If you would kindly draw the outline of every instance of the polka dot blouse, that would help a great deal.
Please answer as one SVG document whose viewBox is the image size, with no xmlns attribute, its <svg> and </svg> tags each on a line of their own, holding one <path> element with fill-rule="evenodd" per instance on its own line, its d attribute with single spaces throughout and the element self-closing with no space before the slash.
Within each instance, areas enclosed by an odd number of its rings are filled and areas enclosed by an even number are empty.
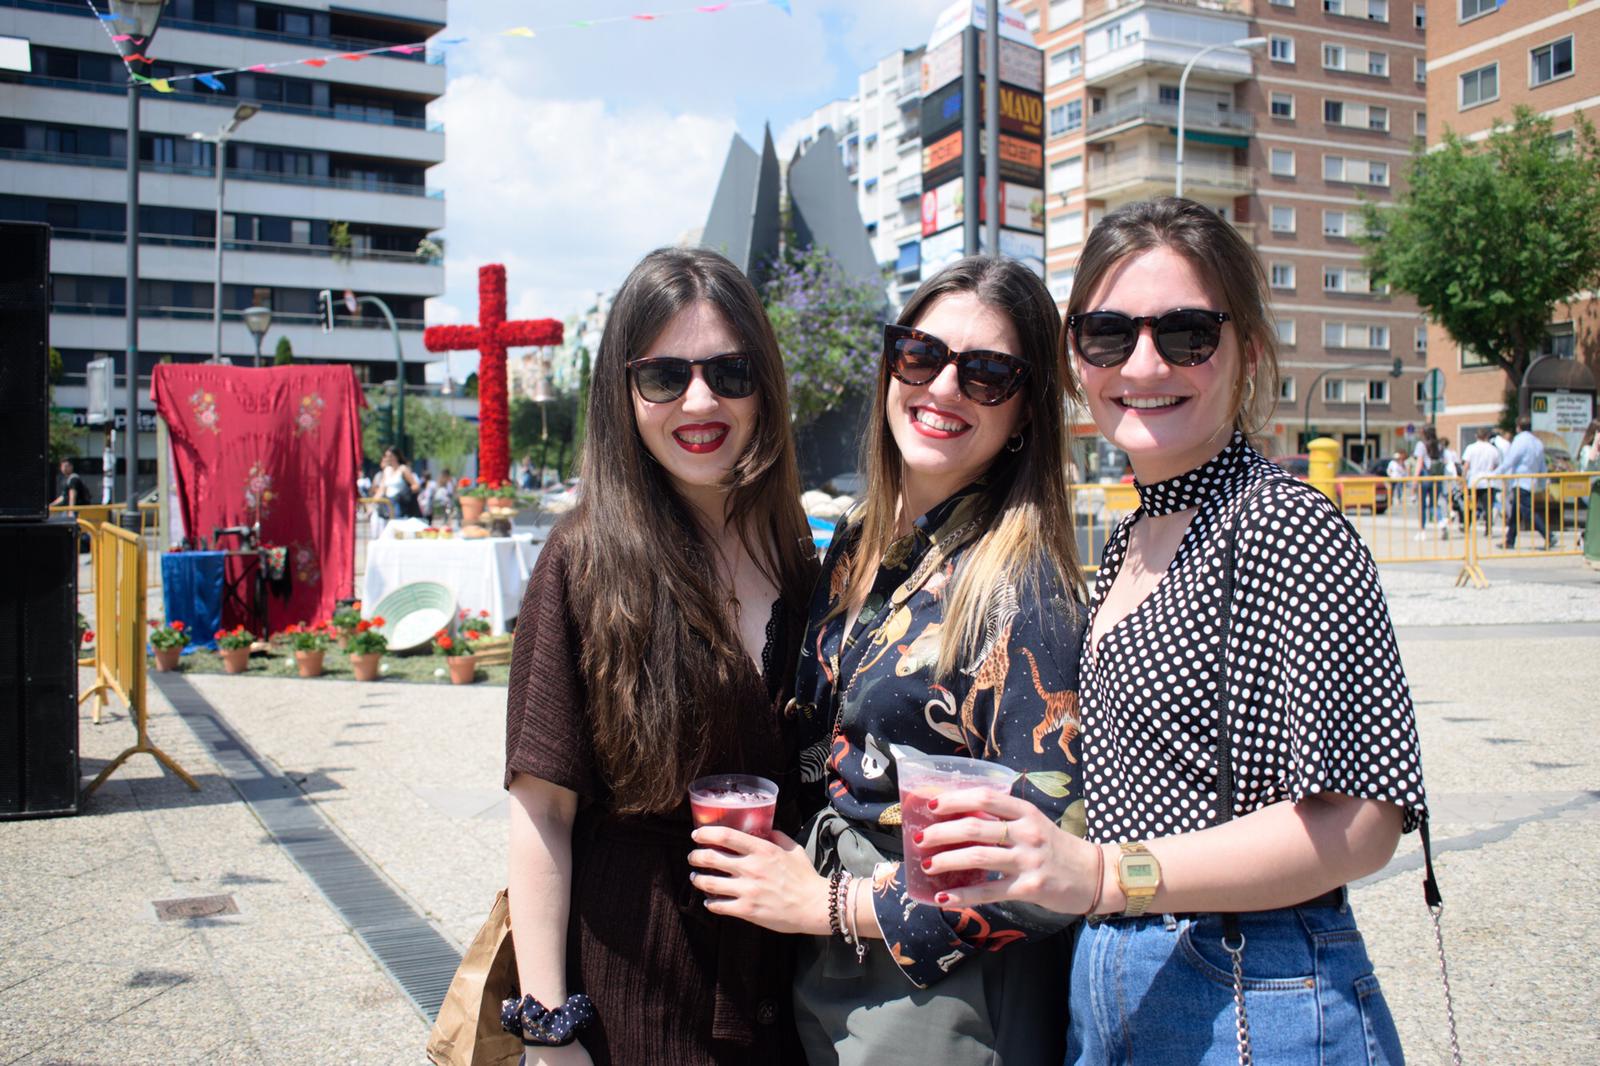
<svg viewBox="0 0 1600 1066">
<path fill-rule="evenodd" d="M 1149 839 L 1208 828 L 1219 820 L 1217 759 L 1224 683 L 1233 707 L 1232 754 L 1238 817 L 1277 802 L 1328 792 L 1387 801 L 1404 808 L 1407 833 L 1418 825 L 1426 807 L 1412 702 L 1374 562 L 1350 524 L 1323 493 L 1293 479 L 1236 435 L 1223 451 L 1199 468 L 1161 483 L 1137 486 L 1141 507 L 1118 526 L 1106 548 L 1090 607 L 1095 615 L 1125 560 L 1131 528 L 1139 517 L 1198 508 L 1166 573 L 1146 600 L 1097 641 L 1086 640 L 1081 668 L 1082 746 L 1088 839 L 1099 842 Z M 1236 578 L 1226 664 L 1221 653 L 1223 551 L 1226 523 L 1236 528 Z M 1263 481 L 1267 485 L 1245 502 L 1245 493 Z"/>
</svg>

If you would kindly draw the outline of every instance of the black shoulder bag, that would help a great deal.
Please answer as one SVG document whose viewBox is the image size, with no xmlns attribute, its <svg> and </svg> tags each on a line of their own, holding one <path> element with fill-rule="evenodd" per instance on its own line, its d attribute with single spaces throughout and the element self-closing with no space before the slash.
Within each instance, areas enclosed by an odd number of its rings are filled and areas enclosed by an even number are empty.
<svg viewBox="0 0 1600 1066">
<path fill-rule="evenodd" d="M 1232 765 L 1231 733 L 1233 717 L 1228 685 L 1228 657 L 1237 556 L 1236 547 L 1237 529 L 1254 500 L 1275 478 L 1252 485 L 1241 498 L 1234 519 L 1224 524 L 1222 551 L 1221 656 L 1221 677 L 1219 685 L 1220 717 L 1217 772 L 1219 812 L 1218 825 L 1236 817 L 1235 784 Z M 1432 919 L 1444 993 L 1449 1040 L 1453 1066 L 1462 1065 L 1440 921 L 1443 904 L 1433 865 L 1428 819 L 1425 812 L 1419 828 L 1424 857 L 1425 873 L 1423 884 L 1424 897 Z M 1240 1066 L 1253 1066 L 1248 1019 L 1243 988 L 1242 957 L 1245 941 L 1237 913 L 1223 913 L 1222 947 L 1231 959 Z"/>
</svg>

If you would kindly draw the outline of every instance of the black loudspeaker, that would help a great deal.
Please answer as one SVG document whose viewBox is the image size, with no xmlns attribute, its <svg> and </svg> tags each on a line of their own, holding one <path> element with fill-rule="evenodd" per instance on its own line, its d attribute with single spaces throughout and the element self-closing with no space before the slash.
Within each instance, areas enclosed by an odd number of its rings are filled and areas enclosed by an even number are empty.
<svg viewBox="0 0 1600 1066">
<path fill-rule="evenodd" d="M 6 589 L 0 596 L 0 819 L 77 813 L 79 792 L 76 593 L 78 529 L 74 522 L 0 523 L 0 557 L 7 561 Z"/>
<path fill-rule="evenodd" d="M 45 519 L 49 501 L 54 497 L 48 455 L 49 385 L 48 347 L 49 325 L 48 267 L 50 227 L 44 224 L 0 222 L 0 472 L 0 519 L 38 521 Z"/>
</svg>

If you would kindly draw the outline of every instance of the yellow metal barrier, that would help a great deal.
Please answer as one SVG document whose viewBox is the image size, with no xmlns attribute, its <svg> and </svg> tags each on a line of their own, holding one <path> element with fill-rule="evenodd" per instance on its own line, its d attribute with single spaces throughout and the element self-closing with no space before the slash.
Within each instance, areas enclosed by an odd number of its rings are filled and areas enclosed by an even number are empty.
<svg viewBox="0 0 1600 1066">
<path fill-rule="evenodd" d="M 1480 525 L 1480 536 L 1474 538 L 1475 558 L 1501 560 L 1521 558 L 1581 555 L 1583 550 L 1584 520 L 1594 473 L 1545 473 L 1541 474 L 1492 475 L 1482 479 L 1473 510 L 1486 512 L 1489 521 Z"/>
<path fill-rule="evenodd" d="M 147 590 L 144 539 L 109 522 L 92 523 L 80 519 L 80 525 L 91 533 L 95 596 L 96 636 L 94 666 L 96 676 L 94 685 L 80 699 L 80 703 L 95 698 L 95 722 L 109 695 L 115 695 L 127 705 L 136 729 L 136 743 L 121 753 L 99 773 L 84 794 L 91 794 L 119 767 L 135 754 L 150 754 L 196 791 L 200 786 L 180 765 L 149 740 L 147 721 L 146 604 Z"/>
</svg>

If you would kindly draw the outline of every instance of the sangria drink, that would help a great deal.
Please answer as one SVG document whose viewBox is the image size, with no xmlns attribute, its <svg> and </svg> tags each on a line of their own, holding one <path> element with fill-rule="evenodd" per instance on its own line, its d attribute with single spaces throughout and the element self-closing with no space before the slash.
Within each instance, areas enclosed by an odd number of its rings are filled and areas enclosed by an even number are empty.
<svg viewBox="0 0 1600 1066">
<path fill-rule="evenodd" d="M 1006 793 L 1017 778 L 1017 772 L 1003 765 L 952 755 L 928 755 L 907 746 L 891 743 L 901 799 L 902 835 L 908 895 L 917 902 L 935 904 L 937 892 L 976 885 L 987 879 L 988 873 L 982 870 L 965 870 L 934 875 L 924 872 L 921 866 L 923 860 L 939 853 L 968 846 L 963 843 L 934 848 L 924 847 L 915 843 L 915 836 L 932 824 L 944 820 L 928 808 L 929 803 L 946 792 L 976 788 Z M 979 813 L 970 816 L 984 820 L 994 820 L 991 816 Z"/>
<path fill-rule="evenodd" d="M 770 837 L 774 817 L 778 788 L 772 781 L 758 776 L 739 774 L 720 774 L 695 779 L 688 788 L 692 819 L 695 827 L 719 825 L 766 839 Z"/>
</svg>

